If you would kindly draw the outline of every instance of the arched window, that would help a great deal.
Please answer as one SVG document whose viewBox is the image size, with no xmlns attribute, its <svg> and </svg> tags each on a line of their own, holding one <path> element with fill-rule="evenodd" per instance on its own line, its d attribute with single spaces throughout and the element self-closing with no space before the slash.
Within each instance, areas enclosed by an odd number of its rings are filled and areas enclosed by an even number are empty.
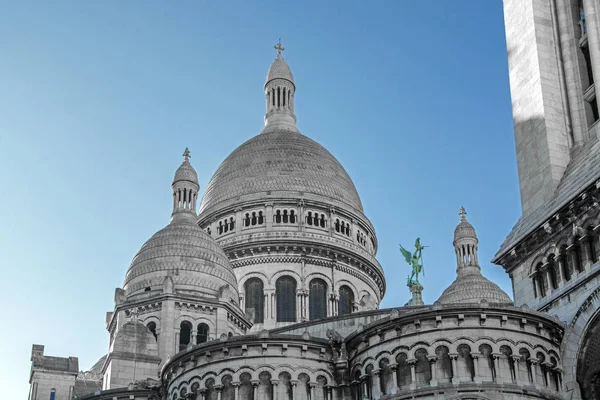
<svg viewBox="0 0 600 400">
<path fill-rule="evenodd" d="M 502 381 L 507 382 L 512 382 L 516 379 L 515 374 L 515 368 L 514 361 L 512 357 L 513 353 L 511 347 L 504 345 L 500 347 L 499 366 L 497 373 L 500 377 Z"/>
<path fill-rule="evenodd" d="M 394 376 L 394 372 L 392 370 L 389 366 L 390 362 L 387 358 L 382 358 L 379 363 L 380 372 L 379 376 L 380 380 L 380 389 L 383 394 L 391 394 L 392 392 Z"/>
<path fill-rule="evenodd" d="M 271 374 L 266 371 L 259 373 L 259 381 L 257 393 L 258 399 L 265 400 L 272 400 L 273 396 L 273 386 L 271 382 Z"/>
<path fill-rule="evenodd" d="M 374 379 L 373 373 L 374 367 L 371 363 L 365 368 L 366 382 L 367 380 L 366 391 L 366 396 L 369 400 L 373 398 L 373 377 Z"/>
<path fill-rule="evenodd" d="M 203 343 L 208 341 L 209 329 L 208 325 L 203 323 L 202 323 L 198 325 L 197 332 L 197 344 Z"/>
<path fill-rule="evenodd" d="M 452 364 L 451 359 L 449 355 L 449 351 L 448 347 L 441 345 L 443 346 L 438 346 L 435 350 L 435 352 L 437 359 L 433 367 L 436 368 L 436 378 L 438 381 L 438 383 L 450 383 L 452 376 Z"/>
<path fill-rule="evenodd" d="M 291 277 L 285 276 L 280 278 L 276 282 L 276 292 L 277 314 L 277 322 L 296 322 L 296 281 Z"/>
<path fill-rule="evenodd" d="M 340 287 L 339 292 L 339 296 L 338 315 L 345 315 L 353 313 L 354 295 L 352 291 L 349 287 L 344 285 Z"/>
<path fill-rule="evenodd" d="M 205 386 L 206 390 L 204 398 L 206 400 L 218 400 L 218 393 L 214 386 L 215 386 L 215 380 L 212 378 L 210 378 L 205 381 Z"/>
<path fill-rule="evenodd" d="M 191 342 L 191 337 L 192 325 L 191 323 L 187 321 L 183 321 L 180 325 L 179 349 L 179 351 L 184 351 Z"/>
<path fill-rule="evenodd" d="M 479 351 L 481 355 L 478 361 L 478 374 L 482 381 L 486 381 L 491 382 L 495 381 L 496 374 L 492 352 L 492 348 L 487 344 L 483 344 L 479 346 Z"/>
<path fill-rule="evenodd" d="M 417 387 L 428 385 L 431 379 L 431 370 L 429 361 L 427 356 L 428 356 L 427 350 L 423 349 L 418 349 L 415 353 L 416 362 L 415 365 L 416 381 Z"/>
<path fill-rule="evenodd" d="M 261 211 L 259 211 L 258 216 L 258 224 L 261 225 L 264 223 L 264 219 L 263 212 Z"/>
<path fill-rule="evenodd" d="M 309 289 L 309 320 L 315 320 L 325 318 L 327 315 L 327 286 L 326 282 L 321 279 L 314 279 L 310 282 Z"/>
<path fill-rule="evenodd" d="M 408 389 L 410 385 L 411 381 L 411 368 L 407 361 L 407 354 L 403 353 L 399 353 L 396 357 L 397 371 L 397 382 L 398 386 L 401 390 Z"/>
<path fill-rule="evenodd" d="M 315 395 L 315 399 L 313 400 L 327 400 L 327 379 L 323 376 L 318 376 L 316 380 Z"/>
<path fill-rule="evenodd" d="M 288 211 L 286 210 L 284 210 L 283 213 L 283 223 L 288 223 L 289 219 Z"/>
<path fill-rule="evenodd" d="M 308 212 L 307 215 L 306 221 L 308 225 L 312 225 L 313 223 L 313 221 L 312 212 Z"/>
<path fill-rule="evenodd" d="M 221 380 L 222 387 L 222 391 L 221 400 L 235 400 L 235 389 L 232 383 L 233 380 L 231 375 L 225 375 Z"/>
<path fill-rule="evenodd" d="M 244 222 L 244 226 L 248 227 L 249 226 L 250 226 L 251 219 L 250 218 L 250 214 L 248 213 L 245 214 Z"/>
<path fill-rule="evenodd" d="M 275 221 L 276 223 L 280 223 L 282 222 L 282 218 L 281 211 L 279 210 L 277 210 L 275 216 Z"/>
<path fill-rule="evenodd" d="M 245 299 L 246 303 L 245 306 L 246 310 L 253 310 L 254 316 L 254 323 L 264 323 L 264 288 L 262 280 L 258 278 L 251 278 L 244 284 L 245 290 Z"/>
<path fill-rule="evenodd" d="M 245 372 L 240 375 L 240 386 L 239 393 L 240 399 L 247 400 L 254 400 L 254 392 L 252 384 L 252 378 L 250 374 Z"/>
<path fill-rule="evenodd" d="M 251 225 L 253 226 L 257 224 L 257 217 L 255 212 L 252 212 Z"/>
<path fill-rule="evenodd" d="M 469 346 L 465 344 L 462 344 L 457 347 L 458 358 L 457 359 L 457 374 L 458 379 L 462 382 L 468 381 L 472 381 L 474 376 L 474 363 L 471 354 L 471 350 Z"/>
<path fill-rule="evenodd" d="M 295 212 L 296 211 L 292 210 L 290 212 L 290 223 L 296 223 L 296 217 Z"/>
<path fill-rule="evenodd" d="M 530 352 L 526 349 L 521 348 L 519 351 L 520 359 L 518 363 L 518 369 L 517 373 L 518 375 L 518 379 L 522 382 L 532 382 L 532 379 L 530 365 L 531 360 L 530 359 Z"/>
<path fill-rule="evenodd" d="M 157 335 L 156 331 L 157 327 L 155 322 L 153 321 L 152 321 L 147 324 L 147 328 L 148 328 L 155 338 L 156 339 L 157 339 Z"/>
<path fill-rule="evenodd" d="M 292 396 L 293 391 L 291 381 L 292 380 L 291 375 L 287 372 L 281 372 L 278 377 L 279 377 L 279 382 L 277 386 L 277 394 L 276 398 L 279 400 L 292 400 L 293 394 Z"/>
</svg>

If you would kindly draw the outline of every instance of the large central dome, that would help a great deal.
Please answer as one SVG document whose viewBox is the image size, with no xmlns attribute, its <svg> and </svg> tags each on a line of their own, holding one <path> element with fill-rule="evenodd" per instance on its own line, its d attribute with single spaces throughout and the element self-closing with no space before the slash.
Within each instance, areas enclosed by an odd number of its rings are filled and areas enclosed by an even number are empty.
<svg viewBox="0 0 600 400">
<path fill-rule="evenodd" d="M 269 196 L 312 199 L 347 207 L 362 213 L 362 205 L 356 189 L 351 179 L 336 158 L 318 143 L 299 133 L 283 129 L 267 130 L 244 143 L 231 153 L 220 166 L 208 184 L 199 212 L 204 214 L 242 200 L 248 200 L 252 197 L 268 198 Z"/>
</svg>

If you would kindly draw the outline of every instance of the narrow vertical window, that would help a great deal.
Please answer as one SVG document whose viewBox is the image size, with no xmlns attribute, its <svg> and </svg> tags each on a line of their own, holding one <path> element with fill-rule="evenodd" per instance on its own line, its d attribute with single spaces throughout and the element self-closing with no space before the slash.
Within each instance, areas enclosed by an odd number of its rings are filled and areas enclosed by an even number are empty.
<svg viewBox="0 0 600 400">
<path fill-rule="evenodd" d="M 339 296 L 338 315 L 344 315 L 351 314 L 353 310 L 354 299 L 354 295 L 352 291 L 349 287 L 344 285 L 340 287 L 339 292 Z"/>
<path fill-rule="evenodd" d="M 203 323 L 202 323 L 198 325 L 197 334 L 197 339 L 196 343 L 198 344 L 203 343 L 208 341 L 209 329 L 208 325 Z"/>
<path fill-rule="evenodd" d="M 251 278 L 244 285 L 245 289 L 246 303 L 246 310 L 251 310 L 254 314 L 254 323 L 264 323 L 264 286 L 262 280 L 255 278 Z"/>
<path fill-rule="evenodd" d="M 327 315 L 327 284 L 321 279 L 314 279 L 310 282 L 309 291 L 309 320 L 315 320 L 325 318 Z"/>
<path fill-rule="evenodd" d="M 291 277 L 285 276 L 280 278 L 276 282 L 276 291 L 277 313 L 277 322 L 296 322 L 296 281 Z"/>
<path fill-rule="evenodd" d="M 179 349 L 179 351 L 184 351 L 191 342 L 191 337 L 192 325 L 191 323 L 187 321 L 183 321 L 180 325 Z"/>
</svg>

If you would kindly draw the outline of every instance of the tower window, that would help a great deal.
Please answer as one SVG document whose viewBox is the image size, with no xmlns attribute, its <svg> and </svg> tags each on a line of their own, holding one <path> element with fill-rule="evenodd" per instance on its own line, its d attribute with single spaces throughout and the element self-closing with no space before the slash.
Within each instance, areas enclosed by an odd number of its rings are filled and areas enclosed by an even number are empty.
<svg viewBox="0 0 600 400">
<path fill-rule="evenodd" d="M 276 282 L 276 291 L 277 313 L 277 322 L 296 322 L 296 281 L 291 277 L 285 276 L 280 278 Z"/>
<path fill-rule="evenodd" d="M 157 327 L 155 322 L 153 321 L 152 321 L 147 324 L 147 327 L 153 335 L 156 340 L 157 338 L 157 332 L 156 334 Z"/>
<path fill-rule="evenodd" d="M 197 344 L 204 343 L 208 341 L 209 328 L 207 324 L 203 323 L 202 323 L 198 325 L 197 332 L 196 342 Z"/>
<path fill-rule="evenodd" d="M 310 320 L 315 320 L 325 318 L 327 315 L 327 284 L 321 279 L 314 279 L 310 282 L 309 295 L 309 316 Z"/>
<path fill-rule="evenodd" d="M 352 291 L 349 287 L 344 285 L 340 287 L 339 292 L 339 296 L 338 315 L 344 315 L 351 314 L 353 310 L 354 299 L 354 295 Z"/>
<path fill-rule="evenodd" d="M 246 302 L 245 306 L 246 310 L 251 309 L 254 311 L 254 323 L 264 323 L 264 286 L 262 280 L 255 278 L 251 278 L 244 284 L 245 288 Z"/>
<path fill-rule="evenodd" d="M 183 321 L 180 325 L 179 349 L 179 351 L 181 351 L 185 350 L 190 343 L 191 341 L 191 337 L 192 325 L 191 323 L 187 321 Z"/>
</svg>

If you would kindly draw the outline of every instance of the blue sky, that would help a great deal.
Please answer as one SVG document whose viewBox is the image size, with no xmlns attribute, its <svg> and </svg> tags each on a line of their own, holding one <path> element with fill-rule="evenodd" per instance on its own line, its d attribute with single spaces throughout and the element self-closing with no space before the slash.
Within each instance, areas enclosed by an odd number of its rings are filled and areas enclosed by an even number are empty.
<svg viewBox="0 0 600 400">
<path fill-rule="evenodd" d="M 221 161 L 238 145 L 261 131 L 265 106 L 262 89 L 266 72 L 276 53 L 273 47 L 280 36 L 297 85 L 296 113 L 300 130 L 326 147 L 341 161 L 354 181 L 380 240 L 378 258 L 387 274 L 388 290 L 381 307 L 402 306 L 410 297 L 404 281 L 408 271 L 397 245 L 411 246 L 418 235 L 428 247 L 425 253 L 424 299 L 431 304 L 455 278 L 455 258 L 451 240 L 461 204 L 478 232 L 483 273 L 512 295 L 510 280 L 501 268 L 489 262 L 520 214 L 520 209 L 501 1 L 388 1 L 300 2 L 106 1 L 0 2 L 0 217 L 0 265 L 4 284 L 0 296 L 5 311 L 0 337 L 0 369 L 6 398 L 27 398 L 31 344 L 46 344 L 46 355 L 79 356 L 81 369 L 87 369 L 108 350 L 104 314 L 113 308 L 114 289 L 120 286 L 130 261 L 144 241 L 170 221 L 170 182 L 186 145 L 190 148 L 202 191 Z"/>
</svg>

